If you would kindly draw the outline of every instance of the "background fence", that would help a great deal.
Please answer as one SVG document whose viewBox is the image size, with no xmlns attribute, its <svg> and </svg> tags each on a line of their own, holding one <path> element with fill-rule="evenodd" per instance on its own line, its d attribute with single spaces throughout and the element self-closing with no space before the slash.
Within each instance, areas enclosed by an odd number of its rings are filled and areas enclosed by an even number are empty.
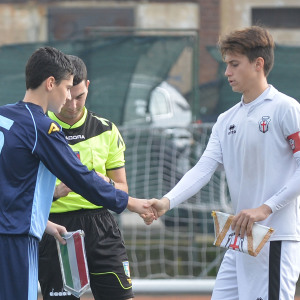
<svg viewBox="0 0 300 300">
<path fill-rule="evenodd" d="M 143 198 L 161 197 L 177 183 L 185 172 L 197 162 L 204 150 L 217 115 L 240 100 L 240 95 L 233 94 L 223 74 L 224 66 L 215 47 L 210 49 L 212 55 L 219 63 L 219 72 L 214 81 L 196 87 L 195 71 L 198 67 L 197 61 L 193 57 L 197 50 L 197 35 L 193 34 L 176 36 L 168 35 L 161 36 L 107 36 L 69 42 L 54 42 L 48 43 L 67 53 L 80 56 L 87 65 L 91 85 L 87 104 L 88 108 L 116 123 L 119 127 L 126 143 L 126 169 L 130 195 Z M 186 285 L 185 279 L 203 280 L 214 278 L 224 251 L 213 246 L 213 221 L 210 214 L 212 210 L 231 211 L 225 176 L 223 170 L 218 170 L 209 183 L 201 191 L 184 203 L 170 211 L 151 226 L 146 226 L 137 215 L 127 212 L 117 216 L 127 245 L 133 279 L 152 280 L 181 280 L 183 290 Z M 26 61 L 34 50 L 44 44 L 35 43 L 4 46 L 0 47 L 0 86 L 1 90 L 0 104 L 11 103 L 22 99 L 25 91 L 25 79 L 24 72 Z M 300 66 L 297 62 L 300 54 L 299 48 L 277 46 L 275 53 L 275 66 L 269 77 L 269 82 L 284 92 L 300 100 L 298 77 Z M 154 93 L 163 82 L 176 86 L 176 76 L 182 80 L 186 77 L 190 78 L 187 89 L 183 92 L 179 89 L 180 100 L 177 105 L 184 117 L 177 116 L 174 107 L 174 99 L 168 87 L 154 97 Z M 156 99 L 157 107 L 152 105 L 156 109 L 166 100 L 165 113 L 156 115 L 151 110 L 151 98 Z M 178 62 L 183 56 L 188 67 L 181 75 Z M 163 120 L 176 120 L 172 126 Z M 187 121 L 185 125 L 177 126 L 182 120 Z M 202 120 L 202 124 L 193 123 L 198 119 Z M 137 122 L 129 123 L 137 116 Z M 150 285 L 143 283 L 145 289 Z M 175 281 L 175 287 L 180 285 Z"/>
<path fill-rule="evenodd" d="M 163 279 L 186 279 L 190 278 L 197 279 L 214 278 L 224 252 L 219 248 L 213 246 L 214 236 L 213 221 L 211 215 L 212 210 L 231 212 L 230 204 L 224 172 L 220 170 L 215 173 L 209 183 L 201 191 L 184 203 L 170 211 L 150 226 L 146 226 L 138 215 L 128 212 L 121 214 L 119 222 L 123 232 L 130 259 L 132 278 Z M 121 131 L 127 147 L 126 154 L 126 166 L 130 195 L 138 197 L 154 198 L 160 198 L 176 184 L 185 172 L 197 162 L 206 146 L 213 124 L 200 124 L 185 128 L 189 133 L 183 147 L 179 147 L 175 138 L 169 135 L 165 128 L 154 129 L 144 128 L 130 128 L 122 127 Z"/>
<path fill-rule="evenodd" d="M 0 104 L 15 102 L 23 98 L 25 91 L 25 65 L 31 54 L 38 48 L 45 45 L 53 46 L 68 54 L 76 55 L 83 59 L 87 66 L 89 78 L 91 82 L 87 104 L 88 108 L 111 120 L 119 126 L 126 120 L 136 98 L 148 100 L 153 89 L 166 79 L 170 78 L 170 72 L 173 72 L 179 85 L 187 80 L 189 99 L 190 104 L 195 103 L 196 99 L 197 88 L 194 73 L 197 66 L 194 62 L 197 35 L 192 32 L 176 36 L 168 32 L 161 36 L 155 35 L 126 35 L 122 34 L 110 36 L 96 36 L 92 35 L 88 38 L 82 40 L 62 41 L 50 41 L 46 43 L 33 43 L 8 45 L 0 47 L 0 74 L 1 78 L 0 87 L 1 91 Z M 185 70 L 174 71 L 174 66 L 183 56 L 185 60 Z M 136 94 L 133 84 L 145 84 L 144 88 Z M 145 108 L 148 109 L 148 101 Z"/>
</svg>

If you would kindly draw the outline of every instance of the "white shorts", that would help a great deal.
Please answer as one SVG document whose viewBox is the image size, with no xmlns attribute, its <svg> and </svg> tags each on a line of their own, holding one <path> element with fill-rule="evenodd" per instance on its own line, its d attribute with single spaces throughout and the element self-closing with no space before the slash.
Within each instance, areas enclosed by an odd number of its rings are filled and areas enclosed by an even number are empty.
<svg viewBox="0 0 300 300">
<path fill-rule="evenodd" d="M 213 292 L 212 300 L 294 300 L 296 285 L 300 271 L 300 242 L 290 241 L 273 241 L 267 242 L 257 257 L 254 257 L 240 252 L 229 250 L 226 252 L 219 270 Z"/>
</svg>

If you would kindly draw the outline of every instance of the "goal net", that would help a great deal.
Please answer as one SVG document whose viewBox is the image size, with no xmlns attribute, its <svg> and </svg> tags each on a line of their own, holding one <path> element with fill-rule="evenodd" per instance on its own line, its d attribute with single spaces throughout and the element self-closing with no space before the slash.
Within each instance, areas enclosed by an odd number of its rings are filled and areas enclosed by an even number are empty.
<svg viewBox="0 0 300 300">
<path fill-rule="evenodd" d="M 196 279 L 204 282 L 208 279 L 214 279 L 224 252 L 221 248 L 213 246 L 214 234 L 213 220 L 211 216 L 211 210 L 219 210 L 225 212 L 231 212 L 230 200 L 228 194 L 227 186 L 223 170 L 217 170 L 208 184 L 195 195 L 179 206 L 171 210 L 150 226 L 146 226 L 138 215 L 130 212 L 125 212 L 118 216 L 122 233 L 123 233 L 130 262 L 131 275 L 134 283 L 139 278 L 138 290 L 147 291 L 156 278 L 155 287 L 151 292 L 157 292 L 157 283 L 161 282 L 159 290 L 170 290 L 168 284 L 174 283 L 173 287 L 184 291 L 187 286 L 186 280 Z M 171 129 L 155 128 L 120 128 L 127 147 L 125 154 L 126 162 L 126 170 L 130 196 L 142 198 L 160 198 L 173 187 L 190 168 L 195 165 L 205 148 L 209 138 L 213 124 L 208 123 L 191 126 L 187 128 L 175 128 Z M 202 287 L 204 290 L 213 285 L 209 282 Z M 181 132 L 181 135 L 175 135 L 174 132 Z"/>
</svg>

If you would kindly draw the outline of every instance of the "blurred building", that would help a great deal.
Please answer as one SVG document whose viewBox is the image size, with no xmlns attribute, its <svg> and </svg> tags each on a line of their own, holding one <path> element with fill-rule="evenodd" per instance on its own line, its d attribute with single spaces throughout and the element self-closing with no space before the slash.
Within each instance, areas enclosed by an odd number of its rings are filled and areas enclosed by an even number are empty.
<svg viewBox="0 0 300 300">
<path fill-rule="evenodd" d="M 36 1 L 14 0 L 6 1 L 0 0 L 0 45 L 13 43 L 32 42 L 83 38 L 88 35 L 91 28 L 110 28 L 114 27 L 127 29 L 131 28 L 142 29 L 161 29 L 185 31 L 192 30 L 199 33 L 199 45 L 202 58 L 199 70 L 199 82 L 209 81 L 215 77 L 217 64 L 205 49 L 206 45 L 215 45 L 220 29 L 220 0 L 172 1 L 74 1 L 52 1 L 46 0 Z M 188 87 L 181 87 L 181 91 L 188 90 Z M 179 67 L 184 67 L 184 63 L 179 63 Z"/>
<path fill-rule="evenodd" d="M 183 35 L 190 34 L 196 37 L 196 48 L 191 51 L 185 49 L 177 62 L 172 68 L 168 76 L 168 81 L 188 98 L 194 86 L 198 85 L 198 94 L 196 102 L 201 103 L 200 107 L 195 106 L 195 110 L 200 111 L 200 114 L 206 114 L 215 109 L 220 97 L 219 62 L 211 54 L 209 48 L 216 46 L 219 35 L 235 29 L 256 24 L 261 24 L 267 27 L 273 35 L 277 44 L 292 46 L 300 46 L 300 0 L 294 0 L 143 0 L 139 1 L 113 0 L 109 1 L 99 0 L 90 1 L 78 0 L 69 1 L 59 0 L 6 0 L 0 0 L 0 45 L 19 44 L 19 43 L 76 40 L 101 34 L 108 35 L 129 33 L 133 34 L 160 35 Z M 197 58 L 191 57 L 196 53 Z"/>
</svg>

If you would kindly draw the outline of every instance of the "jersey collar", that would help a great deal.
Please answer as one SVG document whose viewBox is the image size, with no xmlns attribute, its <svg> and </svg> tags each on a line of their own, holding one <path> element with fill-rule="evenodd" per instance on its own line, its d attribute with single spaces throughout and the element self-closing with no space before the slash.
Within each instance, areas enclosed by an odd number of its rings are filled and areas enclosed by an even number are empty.
<svg viewBox="0 0 300 300">
<path fill-rule="evenodd" d="M 269 83 L 269 87 L 253 101 L 249 103 L 245 104 L 243 101 L 243 96 L 241 97 L 240 106 L 249 107 L 255 106 L 259 103 L 266 100 L 273 100 L 275 94 L 279 91 L 271 85 Z"/>
<path fill-rule="evenodd" d="M 62 121 L 58 118 L 57 117 L 54 113 L 50 111 L 48 112 L 48 116 L 53 120 L 60 124 L 62 127 L 63 128 L 68 129 L 72 129 L 80 127 L 85 122 L 87 115 L 87 110 L 85 106 L 83 109 L 84 110 L 84 114 L 83 114 L 82 118 L 73 125 L 72 126 Z"/>
</svg>

